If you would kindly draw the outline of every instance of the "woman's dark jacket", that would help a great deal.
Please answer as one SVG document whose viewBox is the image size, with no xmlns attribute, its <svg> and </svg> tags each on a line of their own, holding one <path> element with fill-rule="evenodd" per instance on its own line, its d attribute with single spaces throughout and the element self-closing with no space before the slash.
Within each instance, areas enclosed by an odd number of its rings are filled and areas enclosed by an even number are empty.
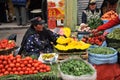
<svg viewBox="0 0 120 80">
<path fill-rule="evenodd" d="M 46 52 L 50 52 L 45 50 L 48 48 L 51 48 L 49 49 L 53 51 L 53 44 L 57 44 L 56 43 L 56 41 L 59 36 L 60 35 L 58 35 L 55 33 L 54 33 L 51 31 L 45 28 L 44 27 L 43 31 L 39 32 L 40 40 L 43 41 L 42 47 L 44 47 L 44 50 L 39 51 L 45 53 Z M 29 28 L 25 34 L 22 41 L 21 46 L 19 53 L 20 54 L 24 52 L 25 51 L 26 51 L 24 47 L 27 42 L 26 42 L 28 37 L 34 34 L 36 34 L 36 31 L 34 29 L 30 28 Z M 51 43 L 52 41 L 53 43 L 52 45 Z M 37 46 L 34 47 L 39 48 Z"/>
</svg>

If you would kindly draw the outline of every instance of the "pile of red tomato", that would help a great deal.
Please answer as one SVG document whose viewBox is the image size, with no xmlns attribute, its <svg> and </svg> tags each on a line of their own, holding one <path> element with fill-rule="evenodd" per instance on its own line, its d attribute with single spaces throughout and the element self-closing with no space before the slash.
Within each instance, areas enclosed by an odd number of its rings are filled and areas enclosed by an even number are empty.
<svg viewBox="0 0 120 80">
<path fill-rule="evenodd" d="M 86 43 L 89 43 L 93 45 L 97 45 L 101 46 L 103 42 L 104 40 L 105 42 L 105 36 L 100 33 L 91 33 L 91 34 L 83 37 L 82 40 L 83 41 Z"/>
<path fill-rule="evenodd" d="M 12 40 L 5 39 L 1 39 L 0 42 L 0 50 L 5 50 L 13 48 L 16 46 L 15 42 Z"/>
<path fill-rule="evenodd" d="M 32 57 L 27 57 L 23 58 L 19 55 L 15 56 L 15 57 L 11 54 L 9 55 L 0 55 L 0 76 L 12 74 L 22 75 L 35 74 L 41 72 L 49 72 L 51 69 L 49 65 L 44 64 L 41 62 L 37 60 L 30 58 Z"/>
</svg>

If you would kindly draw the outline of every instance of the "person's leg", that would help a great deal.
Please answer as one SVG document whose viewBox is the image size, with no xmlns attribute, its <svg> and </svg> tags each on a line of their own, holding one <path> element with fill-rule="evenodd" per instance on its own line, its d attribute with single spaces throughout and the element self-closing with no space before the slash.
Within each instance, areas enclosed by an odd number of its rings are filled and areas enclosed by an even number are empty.
<svg viewBox="0 0 120 80">
<path fill-rule="evenodd" d="M 0 23 L 3 22 L 7 22 L 6 13 L 5 7 L 5 3 L 0 3 Z"/>
<path fill-rule="evenodd" d="M 0 21 L 0 26 L 2 22 L 2 4 L 0 2 L 0 18 L 1 16 Z"/>
<path fill-rule="evenodd" d="M 21 18 L 22 24 L 24 27 L 27 23 L 27 12 L 25 7 L 21 7 Z"/>
<path fill-rule="evenodd" d="M 16 17 L 17 25 L 21 25 L 21 23 L 20 16 L 21 18 L 20 14 L 19 7 L 14 7 Z"/>
</svg>

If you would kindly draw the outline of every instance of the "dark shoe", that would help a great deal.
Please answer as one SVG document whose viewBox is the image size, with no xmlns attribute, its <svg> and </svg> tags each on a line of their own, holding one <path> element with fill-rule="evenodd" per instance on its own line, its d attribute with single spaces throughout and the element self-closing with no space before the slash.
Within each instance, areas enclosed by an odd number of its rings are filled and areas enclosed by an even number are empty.
<svg viewBox="0 0 120 80">
<path fill-rule="evenodd" d="M 2 25 L 1 22 L 0 25 Z"/>
</svg>

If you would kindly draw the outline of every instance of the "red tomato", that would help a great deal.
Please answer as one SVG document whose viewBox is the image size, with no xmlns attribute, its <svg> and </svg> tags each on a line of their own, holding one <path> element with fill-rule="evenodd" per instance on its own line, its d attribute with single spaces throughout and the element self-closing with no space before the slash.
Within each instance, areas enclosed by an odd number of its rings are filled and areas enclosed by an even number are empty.
<svg viewBox="0 0 120 80">
<path fill-rule="evenodd" d="M 10 72 L 6 71 L 5 70 L 4 75 L 8 75 L 9 73 Z"/>
<path fill-rule="evenodd" d="M 3 67 L 3 69 L 1 69 L 1 72 L 4 73 L 6 71 Z"/>
<path fill-rule="evenodd" d="M 5 69 L 9 68 L 9 65 L 5 65 Z"/>
<path fill-rule="evenodd" d="M 28 67 L 32 67 L 32 65 L 31 64 L 27 64 Z"/>
<path fill-rule="evenodd" d="M 16 55 L 16 58 L 21 58 L 21 55 Z"/>
<path fill-rule="evenodd" d="M 47 66 L 46 69 L 47 73 L 48 72 L 51 70 L 50 66 Z"/>
<path fill-rule="evenodd" d="M 29 74 L 29 72 L 27 70 L 23 73 L 28 74 Z"/>
<path fill-rule="evenodd" d="M 33 71 L 34 75 L 35 74 L 39 72 L 36 70 Z"/>
<path fill-rule="evenodd" d="M 26 65 L 22 64 L 21 63 L 21 67 L 24 67 Z"/>
<path fill-rule="evenodd" d="M 35 69 L 35 67 L 30 68 L 34 71 Z"/>
<path fill-rule="evenodd" d="M 33 63 L 33 60 L 31 60 L 27 61 L 31 64 Z"/>
<path fill-rule="evenodd" d="M 25 73 L 22 71 L 20 71 L 19 74 L 22 75 Z"/>
<path fill-rule="evenodd" d="M 17 67 L 17 71 L 21 71 L 21 67 Z"/>
<path fill-rule="evenodd" d="M 0 73 L 0 77 L 4 75 L 3 73 Z"/>
<path fill-rule="evenodd" d="M 10 65 L 10 67 L 15 67 L 15 65 L 16 64 L 12 63 L 8 65 Z"/>
<path fill-rule="evenodd" d="M 24 60 L 23 62 L 25 65 L 28 64 L 28 61 Z"/>
<path fill-rule="evenodd" d="M 14 65 L 17 61 L 15 60 L 13 60 Z"/>
<path fill-rule="evenodd" d="M 29 74 L 33 74 L 33 71 L 31 70 L 29 70 Z"/>
<path fill-rule="evenodd" d="M 7 61 L 5 59 L 3 62 L 4 65 L 7 65 Z"/>
<path fill-rule="evenodd" d="M 14 67 L 11 69 L 15 72 L 17 69 L 18 68 Z"/>
<path fill-rule="evenodd" d="M 7 69 L 9 72 L 13 69 L 9 67 Z"/>
<path fill-rule="evenodd" d="M 0 69 L 4 68 L 3 64 L 0 64 Z"/>
<path fill-rule="evenodd" d="M 11 74 L 15 74 L 13 72 L 9 72 Z"/>
<path fill-rule="evenodd" d="M 17 62 L 21 62 L 21 58 L 17 58 L 16 60 Z"/>
<path fill-rule="evenodd" d="M 19 74 L 19 72 L 17 71 L 15 71 L 14 74 Z"/>
<path fill-rule="evenodd" d="M 20 67 L 20 63 L 16 63 L 16 67 Z"/>
</svg>

